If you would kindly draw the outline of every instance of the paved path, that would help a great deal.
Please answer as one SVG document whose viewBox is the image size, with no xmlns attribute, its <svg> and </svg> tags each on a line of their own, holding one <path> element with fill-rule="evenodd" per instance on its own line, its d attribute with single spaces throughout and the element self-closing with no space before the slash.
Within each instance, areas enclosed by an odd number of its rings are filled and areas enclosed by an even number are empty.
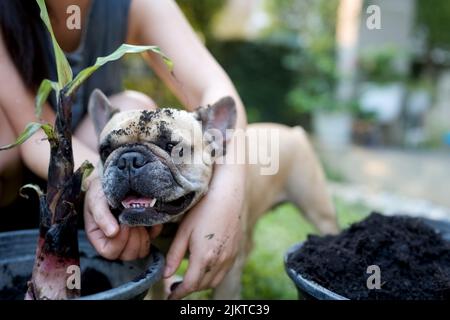
<svg viewBox="0 0 450 320">
<path fill-rule="evenodd" d="M 346 185 L 353 185 L 358 186 L 354 190 L 359 189 L 361 193 L 372 194 L 382 194 L 386 196 L 393 195 L 437 205 L 437 206 L 450 208 L 450 150 L 434 151 L 422 151 L 391 149 L 370 149 L 358 147 L 352 147 L 344 151 L 320 151 L 322 158 L 332 170 L 342 175 Z"/>
<path fill-rule="evenodd" d="M 450 222 L 450 207 L 441 206 L 426 200 L 401 195 L 388 192 L 373 191 L 369 187 L 343 183 L 335 183 L 331 182 L 329 186 L 332 194 L 348 203 L 359 204 L 363 205 L 371 211 L 375 211 L 380 212 L 386 215 L 390 215 L 403 214 L 418 217 L 424 217 L 436 220 L 445 220 Z"/>
</svg>

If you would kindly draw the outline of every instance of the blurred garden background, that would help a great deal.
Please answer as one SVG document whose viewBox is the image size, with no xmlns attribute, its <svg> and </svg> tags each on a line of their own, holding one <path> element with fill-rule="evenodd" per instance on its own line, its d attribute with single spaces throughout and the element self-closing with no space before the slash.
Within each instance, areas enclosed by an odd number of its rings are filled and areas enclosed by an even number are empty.
<svg viewBox="0 0 450 320">
<path fill-rule="evenodd" d="M 246 106 L 249 122 L 269 121 L 302 126 L 310 133 L 325 167 L 341 225 L 345 226 L 375 210 L 388 214 L 403 213 L 450 220 L 450 169 L 450 2 L 445 0 L 370 0 L 177 0 L 180 6 L 206 45 L 232 79 Z M 245 269 L 243 299 L 296 299 L 296 291 L 283 269 L 283 254 L 289 246 L 305 239 L 307 234 L 315 232 L 292 206 L 283 204 L 259 222 L 255 236 L 255 248 Z M 126 87 L 148 93 L 160 106 L 177 106 L 181 105 L 139 58 L 128 57 L 126 61 L 127 68 Z"/>
</svg>

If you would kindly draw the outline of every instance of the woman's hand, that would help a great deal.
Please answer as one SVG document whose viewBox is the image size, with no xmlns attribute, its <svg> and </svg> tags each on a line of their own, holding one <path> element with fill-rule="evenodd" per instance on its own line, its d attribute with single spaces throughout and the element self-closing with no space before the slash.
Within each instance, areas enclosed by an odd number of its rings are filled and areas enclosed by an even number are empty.
<svg viewBox="0 0 450 320">
<path fill-rule="evenodd" d="M 189 251 L 189 266 L 182 283 L 175 288 L 170 295 L 168 299 L 180 299 L 193 292 L 216 287 L 223 279 L 233 264 L 237 255 L 242 235 L 241 217 L 245 184 L 244 166 L 231 165 L 217 165 L 208 193 L 186 216 L 182 221 L 168 253 L 164 277 L 167 278 L 173 275 L 178 268 L 188 249 Z"/>
<path fill-rule="evenodd" d="M 151 241 L 160 233 L 162 226 L 160 225 L 152 227 L 149 232 L 145 227 L 135 227 L 131 228 L 124 225 L 119 225 L 116 219 L 111 213 L 104 193 L 102 188 L 100 179 L 94 171 L 86 184 L 87 189 L 84 206 L 84 212 L 85 230 L 88 238 L 98 253 L 105 258 L 112 260 L 116 259 L 127 260 L 133 260 L 138 258 L 142 258 L 148 255 Z"/>
</svg>

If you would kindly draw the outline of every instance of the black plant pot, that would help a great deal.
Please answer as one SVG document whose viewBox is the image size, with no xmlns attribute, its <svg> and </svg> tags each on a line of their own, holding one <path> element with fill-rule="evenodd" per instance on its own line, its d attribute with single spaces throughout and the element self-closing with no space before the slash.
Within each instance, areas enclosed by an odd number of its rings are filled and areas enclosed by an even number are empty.
<svg viewBox="0 0 450 320">
<path fill-rule="evenodd" d="M 288 260 L 290 255 L 295 252 L 299 250 L 303 246 L 303 242 L 294 245 L 289 248 L 284 257 L 284 262 L 285 270 L 290 278 L 294 283 L 297 289 L 299 301 L 303 299 L 310 300 L 348 300 L 348 299 L 336 293 L 325 288 L 313 281 L 309 280 L 305 278 L 299 273 L 293 269 L 288 267 Z"/>
<path fill-rule="evenodd" d="M 142 299 L 153 284 L 161 279 L 164 265 L 164 255 L 153 246 L 149 256 L 142 259 L 127 262 L 106 260 L 99 256 L 87 240 L 84 232 L 79 232 L 79 241 L 81 272 L 81 299 L 90 300 L 121 300 Z M 38 233 L 38 229 L 0 233 L 0 300 L 23 300 L 26 290 L 26 283 L 30 278 L 34 262 Z"/>
<path fill-rule="evenodd" d="M 303 241 L 290 247 L 285 254 L 284 261 L 285 271 L 294 283 L 297 289 L 299 299 L 314 300 L 349 300 L 349 299 L 334 292 L 324 287 L 313 281 L 306 279 L 304 276 L 293 269 L 288 267 L 289 263 L 288 262 L 291 254 L 299 250 L 303 244 Z M 450 222 L 446 221 L 441 221 L 423 218 L 424 222 L 433 228 L 442 235 L 443 238 L 450 241 Z"/>
</svg>

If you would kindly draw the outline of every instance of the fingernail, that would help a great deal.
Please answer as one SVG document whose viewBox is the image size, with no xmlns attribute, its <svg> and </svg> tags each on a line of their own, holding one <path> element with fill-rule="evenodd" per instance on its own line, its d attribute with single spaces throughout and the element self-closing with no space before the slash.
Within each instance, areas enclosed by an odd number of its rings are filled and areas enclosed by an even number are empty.
<svg viewBox="0 0 450 320">
<path fill-rule="evenodd" d="M 172 267 L 167 265 L 165 268 L 164 273 L 164 277 L 168 277 L 172 275 L 171 274 L 174 272 L 172 271 L 173 269 Z"/>
<path fill-rule="evenodd" d="M 106 235 L 109 237 L 113 236 L 116 232 L 116 227 L 113 225 L 111 224 L 107 226 Z"/>
<path fill-rule="evenodd" d="M 183 282 L 180 281 L 172 283 L 170 287 L 170 291 L 172 292 Z"/>
</svg>

